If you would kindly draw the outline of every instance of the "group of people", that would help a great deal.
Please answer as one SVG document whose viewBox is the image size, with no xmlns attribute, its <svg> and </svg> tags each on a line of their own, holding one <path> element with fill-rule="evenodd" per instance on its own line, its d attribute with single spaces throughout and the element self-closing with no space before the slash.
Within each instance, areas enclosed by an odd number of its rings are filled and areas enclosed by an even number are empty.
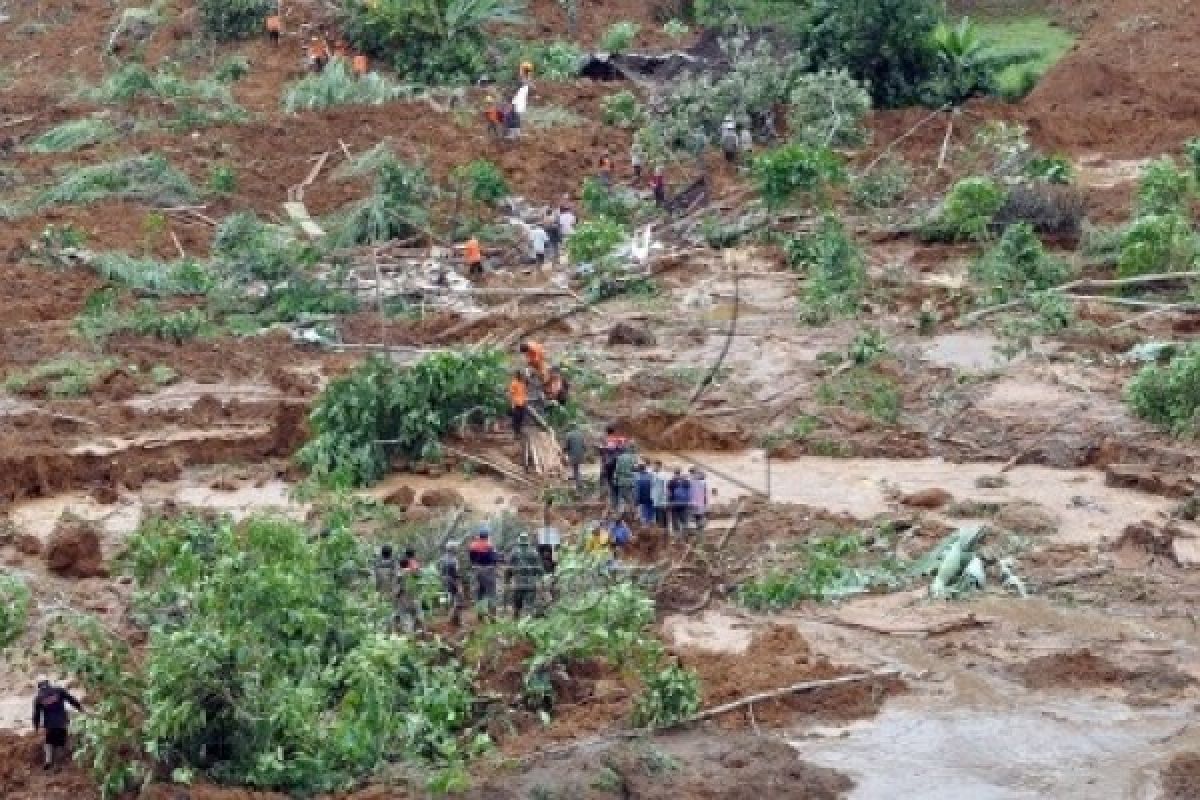
<svg viewBox="0 0 1200 800">
<path fill-rule="evenodd" d="M 353 73 L 359 77 L 365 76 L 369 69 L 369 61 L 366 55 L 359 53 L 353 53 L 344 38 L 340 36 L 330 36 L 321 30 L 311 36 L 304 49 L 304 61 L 308 71 L 320 73 L 334 60 L 339 59 L 349 60 Z M 277 12 L 266 16 L 265 27 L 268 38 L 275 46 L 280 43 L 283 33 L 283 20 L 281 14 Z"/>
<path fill-rule="evenodd" d="M 539 417 L 544 413 L 548 404 L 565 405 L 569 396 L 569 381 L 560 367 L 548 364 L 544 346 L 536 341 L 528 340 L 520 343 L 519 352 L 525 358 L 526 366 L 513 372 L 508 389 L 512 429 L 517 440 L 521 441 L 527 420 L 532 415 Z"/>
<path fill-rule="evenodd" d="M 723 119 L 719 143 L 725 159 L 730 164 L 749 161 L 753 154 L 754 148 L 754 142 L 753 135 L 748 125 L 736 121 L 732 115 L 728 115 Z"/>
<path fill-rule="evenodd" d="M 498 95 L 494 93 L 490 95 L 484 113 L 485 122 L 491 137 L 499 141 L 508 141 L 519 140 L 521 135 L 521 123 L 528 107 L 533 71 L 533 64 L 527 61 L 520 64 L 518 82 L 511 96 L 506 102 L 501 103 Z"/>
<path fill-rule="evenodd" d="M 460 543 L 448 541 L 437 564 L 440 589 L 447 601 L 453 626 L 461 625 L 461 613 L 471 599 L 483 616 L 493 617 L 499 605 L 501 577 L 515 618 L 533 610 L 543 575 L 554 570 L 553 546 L 547 544 L 534 548 L 527 533 L 520 533 L 513 548 L 506 555 L 499 552 L 492 541 L 490 529 L 487 525 L 480 527 L 467 546 L 465 564 L 461 557 Z M 422 569 L 413 549 L 406 550 L 402 559 L 396 559 L 391 545 L 384 545 L 373 565 L 376 589 L 391 602 L 391 626 L 393 631 L 410 633 L 421 630 L 426 610 L 421 581 Z"/>
</svg>

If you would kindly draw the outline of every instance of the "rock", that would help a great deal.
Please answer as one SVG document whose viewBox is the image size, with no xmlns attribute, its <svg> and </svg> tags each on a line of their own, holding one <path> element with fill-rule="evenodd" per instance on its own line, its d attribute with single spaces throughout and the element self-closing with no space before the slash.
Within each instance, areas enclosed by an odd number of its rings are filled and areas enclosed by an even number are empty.
<svg viewBox="0 0 1200 800">
<path fill-rule="evenodd" d="M 1004 506 L 997 514 L 994 520 L 996 525 L 1018 534 L 1035 535 L 1049 535 L 1055 533 L 1058 529 L 1058 520 L 1052 515 L 1036 504 L 1024 503 L 1012 503 Z"/>
<path fill-rule="evenodd" d="M 899 499 L 902 504 L 909 507 L 931 510 L 941 508 L 951 503 L 954 498 L 948 491 L 938 488 L 931 488 L 904 495 Z"/>
<path fill-rule="evenodd" d="M 119 494 L 115 486 L 111 485 L 105 485 L 92 490 L 90 494 L 91 498 L 100 505 L 115 505 L 119 500 Z"/>
<path fill-rule="evenodd" d="M 410 508 L 416 502 L 416 493 L 410 486 L 404 485 L 397 488 L 385 496 L 383 499 L 384 504 L 395 506 L 404 509 Z"/>
<path fill-rule="evenodd" d="M 836 426 L 851 433 L 859 433 L 870 430 L 876 426 L 875 418 L 863 413 L 843 408 L 836 408 L 827 414 L 828 419 Z"/>
<path fill-rule="evenodd" d="M 976 488 L 985 489 L 1000 489 L 1008 486 L 1009 482 L 1006 476 L 1000 473 L 992 475 L 982 475 L 976 478 L 974 484 Z"/>
<path fill-rule="evenodd" d="M 48 568 L 55 573 L 68 577 L 83 578 L 106 576 L 99 536 L 94 528 L 84 521 L 70 517 L 64 517 L 49 538 L 44 549 L 44 557 Z"/>
<path fill-rule="evenodd" d="M 464 498 L 457 490 L 449 488 L 440 488 L 438 489 L 430 489 L 423 492 L 420 499 L 420 504 L 428 508 L 457 508 L 466 506 Z"/>
<path fill-rule="evenodd" d="M 23 533 L 15 536 L 13 543 L 17 550 L 24 555 L 37 556 L 42 553 L 43 546 L 41 540 L 31 534 Z"/>
<path fill-rule="evenodd" d="M 1195 487 L 1190 475 L 1180 473 L 1169 473 L 1138 464 L 1111 464 L 1105 469 L 1106 485 L 1112 487 L 1133 489 L 1152 494 L 1174 497 L 1188 497 Z"/>
<path fill-rule="evenodd" d="M 1174 535 L 1167 529 L 1161 529 L 1149 521 L 1143 521 L 1126 526 L 1120 537 L 1112 544 L 1110 549 L 1116 551 L 1136 551 L 1154 555 L 1174 558 Z"/>
<path fill-rule="evenodd" d="M 1200 567 L 1200 526 L 1181 522 L 1174 522 L 1167 526 L 1166 531 L 1171 537 L 1171 556 L 1177 565 L 1184 568 L 1193 568 Z"/>
<path fill-rule="evenodd" d="M 653 347 L 656 343 L 656 337 L 647 329 L 638 327 L 626 322 L 619 322 L 609 332 L 607 343 L 611 346 L 616 345 L 630 345 L 640 347 Z"/>
</svg>

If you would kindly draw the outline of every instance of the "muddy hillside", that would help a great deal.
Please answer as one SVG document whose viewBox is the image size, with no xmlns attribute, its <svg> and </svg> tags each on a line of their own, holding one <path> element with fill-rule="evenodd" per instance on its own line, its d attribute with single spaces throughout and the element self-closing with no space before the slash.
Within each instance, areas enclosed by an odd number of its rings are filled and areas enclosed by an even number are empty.
<svg viewBox="0 0 1200 800">
<path fill-rule="evenodd" d="M 390 800 L 721 799 L 1200 799 L 1200 642 L 1194 618 L 1200 591 L 1200 74 L 1192 4 L 1162 0 L 932 0 L 657 2 L 550 0 L 80 0 L 0 3 L 0 786 L 3 800 Z"/>
</svg>

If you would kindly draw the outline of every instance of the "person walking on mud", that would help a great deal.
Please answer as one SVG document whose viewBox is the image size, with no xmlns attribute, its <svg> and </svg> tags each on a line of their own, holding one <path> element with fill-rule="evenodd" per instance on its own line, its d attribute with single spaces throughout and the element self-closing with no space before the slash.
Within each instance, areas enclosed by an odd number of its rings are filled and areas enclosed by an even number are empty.
<svg viewBox="0 0 1200 800">
<path fill-rule="evenodd" d="M 490 530 L 486 527 L 482 527 L 468 549 L 468 557 L 476 586 L 476 601 L 480 616 L 490 618 L 495 613 L 497 590 L 497 567 L 499 563 L 499 557 L 490 539 Z"/>
<path fill-rule="evenodd" d="M 32 720 L 35 731 L 45 727 L 45 736 L 43 748 L 44 759 L 43 768 L 49 770 L 61 761 L 67 747 L 69 722 L 68 704 L 77 711 L 83 712 L 82 704 L 69 692 L 63 688 L 52 685 L 48 679 L 42 678 L 37 682 L 37 693 L 33 702 L 33 716 Z"/>
<path fill-rule="evenodd" d="M 399 566 L 394 556 L 392 545 L 385 544 L 381 547 L 379 555 L 372 566 L 372 570 L 376 589 L 389 605 L 391 610 L 388 622 L 390 632 L 395 632 L 399 629 L 401 622 L 401 599 L 399 595 Z"/>
<path fill-rule="evenodd" d="M 565 435 L 564 450 L 571 473 L 571 478 L 577 495 L 582 496 L 583 487 L 581 470 L 587 456 L 587 436 L 581 427 L 577 424 Z"/>
<path fill-rule="evenodd" d="M 445 544 L 444 552 L 438 563 L 438 571 L 441 579 L 443 590 L 448 596 L 451 618 L 451 624 L 456 627 L 461 626 L 461 611 L 464 604 L 463 599 L 463 591 L 459 566 L 458 542 L 450 541 Z"/>
<path fill-rule="evenodd" d="M 544 564 L 541 556 L 532 545 L 528 533 L 520 533 L 517 538 L 517 542 L 508 559 L 508 582 L 511 588 L 512 607 L 514 621 L 525 611 L 532 612 L 536 602 L 538 584 L 544 573 Z"/>
</svg>

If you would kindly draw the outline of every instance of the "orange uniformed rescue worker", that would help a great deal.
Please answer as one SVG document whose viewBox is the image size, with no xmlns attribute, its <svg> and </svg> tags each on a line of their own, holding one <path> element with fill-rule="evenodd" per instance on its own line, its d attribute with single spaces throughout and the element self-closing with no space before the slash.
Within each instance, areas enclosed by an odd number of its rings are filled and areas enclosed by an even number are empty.
<svg viewBox="0 0 1200 800">
<path fill-rule="evenodd" d="M 468 269 L 468 274 L 473 277 L 483 277 L 484 273 L 482 251 L 480 243 L 476 237 L 472 236 L 464 245 L 464 261 Z"/>
<path fill-rule="evenodd" d="M 266 30 L 269 38 L 272 44 L 278 45 L 282 31 L 282 19 L 277 13 L 266 17 Z"/>
<path fill-rule="evenodd" d="M 313 36 L 310 41 L 308 48 L 308 58 L 310 68 L 315 72 L 321 72 L 329 62 L 329 49 L 327 44 L 324 39 L 318 36 Z"/>
<path fill-rule="evenodd" d="M 528 366 L 538 377 L 544 386 L 548 382 L 549 374 L 547 368 L 544 346 L 536 341 L 528 340 L 520 344 L 519 351 L 525 356 Z"/>
<path fill-rule="evenodd" d="M 519 77 L 522 82 L 529 82 L 532 78 L 534 67 L 532 63 L 528 61 L 525 61 L 521 63 L 519 70 Z"/>
<path fill-rule="evenodd" d="M 514 372 L 509 388 L 510 409 L 512 425 L 515 437 L 519 440 L 522 434 L 524 424 L 528 411 L 528 389 L 524 374 L 519 370 Z"/>
</svg>

